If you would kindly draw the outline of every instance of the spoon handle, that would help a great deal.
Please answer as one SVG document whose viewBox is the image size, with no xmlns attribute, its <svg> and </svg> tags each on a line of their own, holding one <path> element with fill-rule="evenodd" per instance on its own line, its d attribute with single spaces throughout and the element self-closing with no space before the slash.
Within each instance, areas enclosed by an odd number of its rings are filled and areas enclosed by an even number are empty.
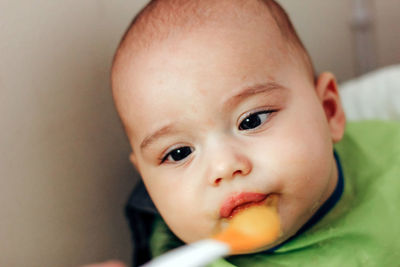
<svg viewBox="0 0 400 267">
<path fill-rule="evenodd" d="M 142 267 L 175 267 L 179 266 L 192 267 L 199 267 L 204 266 L 221 257 L 228 255 L 230 251 L 230 247 L 226 244 L 222 242 L 211 239 L 206 239 L 194 243 L 177 248 L 166 253 L 141 266 Z"/>
</svg>

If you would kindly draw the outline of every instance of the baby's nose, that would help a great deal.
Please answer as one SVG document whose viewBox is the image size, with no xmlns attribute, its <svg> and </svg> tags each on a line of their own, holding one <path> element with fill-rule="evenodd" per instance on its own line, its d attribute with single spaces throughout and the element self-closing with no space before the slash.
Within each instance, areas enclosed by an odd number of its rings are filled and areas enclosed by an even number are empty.
<svg viewBox="0 0 400 267">
<path fill-rule="evenodd" d="M 217 186 L 222 182 L 231 180 L 237 177 L 242 177 L 246 176 L 250 173 L 252 169 L 252 165 L 250 159 L 245 155 L 239 151 L 230 150 L 225 152 L 219 153 L 213 160 L 210 164 L 211 172 L 210 171 L 209 181 L 212 185 Z"/>
</svg>

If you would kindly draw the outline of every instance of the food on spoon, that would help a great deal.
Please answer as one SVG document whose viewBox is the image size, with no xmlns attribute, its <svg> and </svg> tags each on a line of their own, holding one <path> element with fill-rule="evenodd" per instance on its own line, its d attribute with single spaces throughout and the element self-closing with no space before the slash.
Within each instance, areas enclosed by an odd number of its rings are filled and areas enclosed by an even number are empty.
<svg viewBox="0 0 400 267">
<path fill-rule="evenodd" d="M 278 197 L 275 195 L 269 195 L 264 204 L 250 206 L 237 212 L 230 220 L 229 218 L 228 226 L 220 233 L 214 236 L 213 238 L 219 241 L 229 244 L 231 248 L 232 254 L 253 252 L 263 248 L 277 240 L 281 233 L 279 216 L 277 211 Z"/>
</svg>

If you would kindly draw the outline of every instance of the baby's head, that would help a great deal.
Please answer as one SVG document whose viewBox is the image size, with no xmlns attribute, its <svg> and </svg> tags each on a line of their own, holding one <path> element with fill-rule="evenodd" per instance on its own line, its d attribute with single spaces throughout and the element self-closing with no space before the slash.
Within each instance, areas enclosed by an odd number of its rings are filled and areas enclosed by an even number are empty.
<svg viewBox="0 0 400 267">
<path fill-rule="evenodd" d="M 282 237 L 274 245 L 290 237 L 307 221 L 334 190 L 337 179 L 337 171 L 333 154 L 333 143 L 339 141 L 343 135 L 345 120 L 333 75 L 324 72 L 315 80 L 311 61 L 285 13 L 275 2 L 266 0 L 163 0 L 151 2 L 137 17 L 125 35 L 115 57 L 112 73 L 112 82 L 114 98 L 132 148 L 131 160 L 140 173 L 152 199 L 164 219 L 174 233 L 186 243 L 209 237 L 219 231 L 224 221 L 236 211 L 239 206 L 266 201 L 271 194 L 279 195 L 278 211 L 282 224 Z"/>
</svg>

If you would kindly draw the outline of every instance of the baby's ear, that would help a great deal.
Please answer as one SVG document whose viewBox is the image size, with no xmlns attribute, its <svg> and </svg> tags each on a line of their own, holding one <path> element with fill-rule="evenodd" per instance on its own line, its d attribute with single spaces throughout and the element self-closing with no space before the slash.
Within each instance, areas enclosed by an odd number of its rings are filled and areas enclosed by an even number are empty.
<svg viewBox="0 0 400 267">
<path fill-rule="evenodd" d="M 344 133 L 345 125 L 346 121 L 344 111 L 341 102 L 339 93 L 338 88 L 335 77 L 332 73 L 324 72 L 318 78 L 316 82 L 316 93 L 320 100 L 326 116 L 328 124 L 330 129 L 333 143 L 339 142 L 342 138 Z"/>
<path fill-rule="evenodd" d="M 138 169 L 137 166 L 137 159 L 135 154 L 133 153 L 135 152 L 131 152 L 130 156 L 129 157 L 129 158 L 131 162 L 134 166 L 137 170 Z"/>
</svg>

